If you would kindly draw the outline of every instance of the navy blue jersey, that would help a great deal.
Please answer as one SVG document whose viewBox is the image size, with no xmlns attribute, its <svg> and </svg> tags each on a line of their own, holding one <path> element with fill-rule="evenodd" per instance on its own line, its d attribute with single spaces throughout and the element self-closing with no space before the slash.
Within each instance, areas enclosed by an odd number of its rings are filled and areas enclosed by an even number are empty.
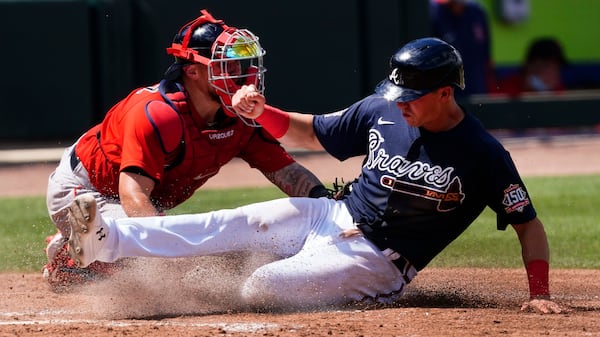
<svg viewBox="0 0 600 337">
<path fill-rule="evenodd" d="M 369 224 L 372 231 L 364 234 L 382 249 L 391 248 L 402 254 L 420 270 L 474 221 L 488 205 L 498 215 L 498 229 L 505 229 L 509 223 L 523 223 L 533 219 L 536 214 L 525 187 L 509 154 L 497 140 L 487 132 L 476 118 L 468 113 L 458 125 L 449 131 L 435 133 L 409 126 L 404 119 L 397 105 L 376 95 L 371 95 L 340 112 L 315 116 L 313 124 L 316 135 L 326 151 L 341 161 L 356 156 L 365 156 L 360 176 L 352 185 L 352 193 L 344 199 L 356 223 Z"/>
</svg>

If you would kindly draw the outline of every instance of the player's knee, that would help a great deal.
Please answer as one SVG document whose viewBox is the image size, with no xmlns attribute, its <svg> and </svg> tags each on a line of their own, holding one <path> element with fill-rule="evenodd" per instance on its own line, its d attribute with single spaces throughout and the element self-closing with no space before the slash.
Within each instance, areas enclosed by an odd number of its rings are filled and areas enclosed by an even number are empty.
<svg viewBox="0 0 600 337">
<path fill-rule="evenodd" d="M 258 273 L 253 273 L 244 283 L 241 290 L 241 296 L 244 303 L 251 306 L 264 307 L 274 307 L 278 301 L 279 303 L 275 285 L 271 285 L 271 281 L 264 275 L 255 275 Z"/>
<path fill-rule="evenodd" d="M 252 307 L 273 310 L 310 309 L 330 305 L 331 302 L 327 295 L 323 294 L 322 289 L 308 282 L 298 282 L 288 279 L 282 279 L 259 269 L 244 282 L 241 292 L 241 298 L 246 305 Z"/>
</svg>

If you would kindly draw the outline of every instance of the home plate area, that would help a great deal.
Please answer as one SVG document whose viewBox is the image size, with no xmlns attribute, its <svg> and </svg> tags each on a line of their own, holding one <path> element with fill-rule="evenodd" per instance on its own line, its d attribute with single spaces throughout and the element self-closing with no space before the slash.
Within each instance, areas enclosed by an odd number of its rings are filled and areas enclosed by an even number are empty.
<svg viewBox="0 0 600 337">
<path fill-rule="evenodd" d="M 2 297 L 0 319 L 0 336 L 13 336 L 36 335 L 50 337 L 75 334 L 86 336 L 329 336 L 471 336 L 494 335 L 521 336 L 600 336 L 600 270 L 551 270 L 552 297 L 565 309 L 562 314 L 548 315 L 519 311 L 520 305 L 528 296 L 524 269 L 429 268 L 420 273 L 410 285 L 402 299 L 388 307 L 361 307 L 331 308 L 302 312 L 261 312 L 245 311 L 236 307 L 232 287 L 236 285 L 221 277 L 221 284 L 230 294 L 224 294 L 222 289 L 212 294 L 204 294 L 197 284 L 207 281 L 212 287 L 220 281 L 209 274 L 191 284 L 192 279 L 171 283 L 176 277 L 155 277 L 150 280 L 134 277 L 128 279 L 110 280 L 60 293 L 50 291 L 38 273 L 0 273 Z"/>
</svg>

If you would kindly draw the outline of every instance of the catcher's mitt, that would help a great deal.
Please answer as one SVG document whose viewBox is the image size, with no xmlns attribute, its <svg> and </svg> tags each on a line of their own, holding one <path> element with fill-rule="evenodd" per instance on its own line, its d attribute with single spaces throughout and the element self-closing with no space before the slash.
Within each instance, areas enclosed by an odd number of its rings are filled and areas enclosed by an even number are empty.
<svg viewBox="0 0 600 337">
<path fill-rule="evenodd" d="M 314 198 L 326 197 L 331 199 L 340 200 L 351 193 L 352 189 L 352 183 L 356 181 L 356 179 L 348 183 L 345 184 L 342 177 L 338 183 L 338 178 L 336 178 L 333 184 L 333 189 L 328 189 L 324 186 L 320 185 L 313 187 L 309 193 L 309 197 Z"/>
</svg>

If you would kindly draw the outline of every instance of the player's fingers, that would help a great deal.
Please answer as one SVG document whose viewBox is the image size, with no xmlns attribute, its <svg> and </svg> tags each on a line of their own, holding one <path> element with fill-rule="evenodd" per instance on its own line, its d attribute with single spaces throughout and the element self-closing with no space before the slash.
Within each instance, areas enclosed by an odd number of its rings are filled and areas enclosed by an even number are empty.
<svg viewBox="0 0 600 337">
<path fill-rule="evenodd" d="M 248 93 L 252 93 L 256 90 L 250 87 L 253 87 L 253 85 L 245 85 L 236 91 L 231 100 L 232 105 L 233 109 L 239 112 L 242 111 L 248 111 L 250 107 L 255 102 L 251 102 L 248 98 Z"/>
<path fill-rule="evenodd" d="M 254 109 L 257 105 L 261 105 L 262 106 L 266 102 L 265 98 L 261 93 L 257 92 L 251 92 L 253 93 L 248 93 L 245 97 L 245 102 L 250 108 Z"/>
<path fill-rule="evenodd" d="M 242 105 L 242 109 L 246 112 L 251 112 L 254 108 L 254 102 L 248 101 L 246 100 L 244 105 Z"/>
<path fill-rule="evenodd" d="M 563 311 L 563 309 L 557 304 L 553 302 L 549 305 L 549 309 L 551 313 L 562 313 Z"/>
<path fill-rule="evenodd" d="M 542 299 L 540 300 L 536 300 L 534 301 L 537 306 L 545 313 L 561 313 L 562 309 L 560 305 L 559 306 L 556 302 L 549 300 Z"/>
<path fill-rule="evenodd" d="M 563 312 L 562 308 L 556 303 L 552 301 L 546 300 L 533 300 L 528 302 L 523 303 L 521 307 L 521 311 L 528 312 L 532 312 L 544 314 L 550 314 L 554 313 L 557 314 Z"/>
<path fill-rule="evenodd" d="M 530 304 L 529 302 L 526 302 L 522 304 L 520 310 L 523 312 L 530 312 L 534 311 L 534 310 Z"/>
<path fill-rule="evenodd" d="M 254 84 L 250 84 L 248 85 L 243 85 L 239 88 L 237 92 L 238 92 L 243 96 L 245 96 L 251 93 L 256 92 L 256 88 Z"/>
</svg>

